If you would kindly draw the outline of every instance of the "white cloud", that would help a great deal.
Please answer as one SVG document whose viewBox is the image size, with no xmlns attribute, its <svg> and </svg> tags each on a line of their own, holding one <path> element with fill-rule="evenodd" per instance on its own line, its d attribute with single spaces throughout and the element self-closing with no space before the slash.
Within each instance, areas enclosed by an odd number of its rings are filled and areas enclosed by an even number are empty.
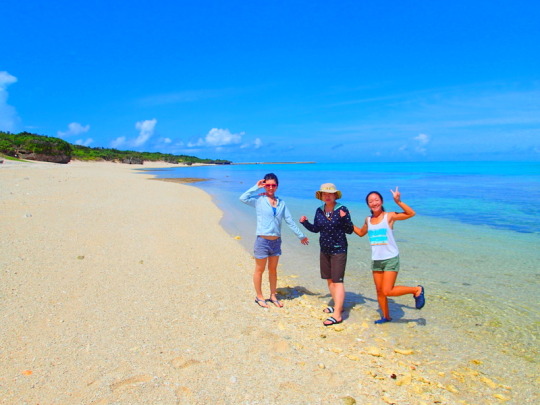
<svg viewBox="0 0 540 405">
<path fill-rule="evenodd" d="M 429 144 L 430 139 L 429 135 L 424 134 L 420 134 L 412 139 L 416 140 L 420 145 L 426 145 L 428 142 Z"/>
<path fill-rule="evenodd" d="M 9 131 L 13 131 L 15 128 L 19 120 L 15 108 L 7 104 L 7 100 L 9 95 L 7 91 L 7 87 L 12 84 L 17 82 L 17 78 L 11 75 L 6 71 L 0 71 L 0 130 Z"/>
<path fill-rule="evenodd" d="M 153 136 L 155 127 L 157 122 L 156 118 L 151 120 L 146 120 L 138 122 L 135 124 L 136 129 L 140 131 L 139 135 L 133 142 L 134 146 L 142 146 Z"/>
<path fill-rule="evenodd" d="M 75 142 L 75 144 L 84 146 L 88 146 L 93 143 L 93 139 L 91 138 L 87 138 L 86 140 L 80 139 Z"/>
<path fill-rule="evenodd" d="M 188 142 L 187 146 L 191 148 L 192 147 L 196 147 L 203 146 L 204 144 L 204 140 L 202 138 L 198 138 L 200 139 L 196 142 Z"/>
<path fill-rule="evenodd" d="M 207 145 L 212 146 L 222 146 L 234 144 L 240 144 L 243 133 L 239 134 L 233 134 L 227 129 L 222 129 L 212 128 L 206 136 L 205 141 Z"/>
<path fill-rule="evenodd" d="M 412 138 L 412 142 L 409 142 L 399 147 L 398 150 L 399 152 L 407 154 L 415 154 L 426 155 L 427 151 L 427 146 L 431 139 L 429 135 L 422 133 Z"/>
<path fill-rule="evenodd" d="M 263 144 L 262 140 L 260 138 L 256 138 L 253 142 L 247 142 L 241 145 L 240 148 L 243 149 L 251 148 L 255 149 L 259 149 Z"/>
<path fill-rule="evenodd" d="M 176 148 L 177 144 L 174 143 L 173 139 L 172 139 L 168 137 L 160 137 L 154 142 L 153 143 L 153 148 L 160 151 L 169 153 L 173 153 L 172 150 Z"/>
<path fill-rule="evenodd" d="M 232 134 L 228 129 L 224 129 L 212 128 L 204 138 L 199 138 L 196 142 L 192 142 L 188 143 L 188 147 L 199 147 L 203 146 L 214 147 L 219 147 L 231 145 L 236 145 L 241 143 L 241 139 L 244 133 Z"/>
<path fill-rule="evenodd" d="M 77 135 L 88 132 L 90 128 L 90 125 L 86 125 L 84 126 L 76 122 L 71 122 L 73 123 L 68 124 L 68 130 L 64 132 L 63 131 L 59 131 L 58 130 L 57 135 L 61 137 L 68 137 L 73 135 Z"/>
<path fill-rule="evenodd" d="M 416 142 L 415 151 L 418 153 L 422 154 L 426 154 L 427 150 L 426 147 L 429 142 L 430 142 L 430 139 L 429 135 L 424 134 L 420 134 L 412 139 Z"/>
<path fill-rule="evenodd" d="M 17 78 L 13 76 L 6 71 L 0 71 L 0 88 L 3 88 L 10 84 L 17 82 Z"/>
<path fill-rule="evenodd" d="M 111 142 L 111 147 L 116 148 L 118 148 L 126 144 L 127 142 L 127 141 L 126 137 L 122 136 L 115 139 Z"/>
<path fill-rule="evenodd" d="M 147 143 L 149 139 L 153 136 L 155 131 L 155 127 L 157 123 L 156 118 L 151 120 L 146 120 L 140 121 L 135 123 L 135 128 L 139 131 L 139 135 L 134 139 L 129 139 L 124 136 L 119 137 L 113 140 L 110 145 L 114 148 L 128 147 L 133 148 L 142 146 Z"/>
</svg>

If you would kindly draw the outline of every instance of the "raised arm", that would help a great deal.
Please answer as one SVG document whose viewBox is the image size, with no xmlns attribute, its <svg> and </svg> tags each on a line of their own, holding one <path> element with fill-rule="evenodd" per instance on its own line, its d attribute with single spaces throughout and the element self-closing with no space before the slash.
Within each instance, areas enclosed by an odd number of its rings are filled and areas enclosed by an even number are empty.
<svg viewBox="0 0 540 405">
<path fill-rule="evenodd" d="M 354 226 L 351 219 L 350 214 L 350 213 L 346 207 L 343 207 L 339 209 L 340 219 L 341 226 L 344 232 L 348 234 L 352 234 L 354 230 Z"/>
<path fill-rule="evenodd" d="M 306 216 L 302 216 L 299 221 L 305 228 L 311 232 L 316 233 L 320 232 L 320 227 L 316 225 L 316 220 L 314 220 L 314 224 L 311 224 L 307 218 Z M 316 219 L 317 212 L 315 213 L 315 217 Z"/>
<path fill-rule="evenodd" d="M 259 180 L 256 185 L 255 185 L 249 189 L 240 196 L 240 200 L 244 203 L 248 205 L 255 206 L 256 201 L 258 197 L 256 193 L 259 189 L 263 187 L 264 181 L 265 180 Z"/>
<path fill-rule="evenodd" d="M 405 203 L 401 201 L 401 195 L 397 186 L 395 191 L 391 190 L 394 200 L 399 207 L 404 210 L 401 212 L 394 212 L 392 216 L 391 221 L 400 220 L 406 220 L 416 215 L 415 211 Z"/>
</svg>

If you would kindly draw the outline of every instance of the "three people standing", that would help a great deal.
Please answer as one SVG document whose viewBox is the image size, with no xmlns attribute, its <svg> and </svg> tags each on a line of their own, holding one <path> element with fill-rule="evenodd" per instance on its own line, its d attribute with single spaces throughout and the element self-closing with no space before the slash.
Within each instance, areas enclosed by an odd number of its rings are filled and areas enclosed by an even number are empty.
<svg viewBox="0 0 540 405">
<path fill-rule="evenodd" d="M 373 191 L 366 196 L 366 202 L 371 211 L 371 216 L 366 218 L 362 227 L 353 225 L 348 208 L 336 201 L 342 197 L 342 193 L 331 183 L 324 183 L 314 196 L 325 203 L 316 209 L 313 224 L 304 215 L 300 219 L 300 223 L 311 232 L 320 233 L 320 266 L 321 278 L 327 280 L 328 288 L 333 300 L 333 306 L 329 306 L 323 311 L 332 315 L 323 322 L 326 327 L 343 322 L 343 308 L 345 297 L 344 279 L 348 245 L 346 235 L 354 233 L 361 237 L 368 235 L 372 251 L 372 272 L 377 294 L 377 298 L 382 316 L 375 324 L 391 322 L 387 297 L 413 294 L 417 310 L 425 306 L 424 287 L 395 286 L 399 268 L 399 251 L 393 235 L 393 228 L 396 221 L 409 219 L 415 215 L 414 210 L 401 201 L 401 195 L 397 187 L 395 191 L 391 190 L 394 200 L 404 212 L 385 212 L 383 205 L 383 197 L 379 192 Z M 277 299 L 277 267 L 281 250 L 281 224 L 283 219 L 303 244 L 307 245 L 309 241 L 296 225 L 284 201 L 275 195 L 279 184 L 276 174 L 270 173 L 241 195 L 241 201 L 256 208 L 257 220 L 257 236 L 254 247 L 255 267 L 253 281 L 256 293 L 255 301 L 259 306 L 267 308 L 269 302 L 280 308 L 284 305 Z M 270 299 L 265 299 L 262 290 L 262 277 L 267 266 L 269 271 Z M 263 187 L 265 192 L 259 192 Z"/>
</svg>

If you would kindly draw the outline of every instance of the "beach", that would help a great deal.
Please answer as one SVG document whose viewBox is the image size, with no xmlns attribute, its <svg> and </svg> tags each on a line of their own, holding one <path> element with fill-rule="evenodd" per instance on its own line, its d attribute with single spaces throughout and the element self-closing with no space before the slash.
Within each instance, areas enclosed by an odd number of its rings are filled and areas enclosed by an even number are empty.
<svg viewBox="0 0 540 405">
<path fill-rule="evenodd" d="M 263 309 L 255 304 L 252 282 L 253 258 L 238 239 L 224 231 L 219 223 L 223 215 L 206 192 L 193 186 L 164 181 L 147 181 L 154 176 L 133 170 L 150 166 L 72 162 L 66 165 L 6 161 L 0 167 L 0 273 L 0 402 L 8 404 L 34 403 L 45 404 L 231 404 L 447 404 L 538 403 L 538 365 L 523 360 L 521 374 L 504 374 L 491 361 L 490 354 L 474 350 L 464 356 L 469 336 L 460 336 L 453 348 L 446 347 L 416 319 L 378 327 L 362 308 L 355 308 L 349 322 L 331 327 L 321 326 L 329 295 L 316 291 L 309 285 L 296 285 L 294 275 L 280 268 L 279 291 L 286 307 Z M 420 315 L 429 310 L 430 295 L 427 290 L 427 305 Z M 151 167 L 169 167 L 167 163 Z"/>
</svg>

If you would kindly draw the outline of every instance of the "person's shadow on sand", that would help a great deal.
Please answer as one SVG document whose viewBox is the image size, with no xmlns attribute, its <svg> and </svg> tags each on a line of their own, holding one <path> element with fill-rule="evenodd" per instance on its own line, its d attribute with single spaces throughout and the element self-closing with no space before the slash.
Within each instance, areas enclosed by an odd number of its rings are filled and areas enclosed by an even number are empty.
<svg viewBox="0 0 540 405">
<path fill-rule="evenodd" d="M 285 287 L 276 289 L 280 300 L 292 300 L 297 299 L 305 295 L 318 297 L 320 301 L 328 300 L 326 305 L 333 306 L 334 302 L 329 293 L 323 294 L 319 293 L 315 293 L 302 286 L 296 286 L 292 287 Z M 414 307 L 407 305 L 397 303 L 392 299 L 389 298 L 389 307 L 392 317 L 392 322 L 397 323 L 405 323 L 414 322 L 422 326 L 426 326 L 426 320 L 423 318 L 418 318 L 414 319 L 404 318 L 405 314 L 403 308 L 415 309 Z M 348 319 L 350 310 L 351 310 L 358 305 L 363 305 L 368 301 L 376 303 L 376 299 L 369 298 L 353 292 L 346 292 L 343 315 L 343 319 Z"/>
<path fill-rule="evenodd" d="M 404 308 L 415 309 L 414 307 L 407 305 L 397 303 L 392 299 L 389 298 L 389 307 L 392 318 L 392 322 L 399 323 L 407 323 L 412 322 L 417 323 L 417 325 L 426 326 L 426 320 L 422 317 L 414 319 L 404 318 L 405 315 Z M 377 304 L 377 300 L 352 292 L 346 292 L 343 315 L 343 319 L 348 319 L 350 310 L 359 305 L 364 305 L 367 301 Z M 321 300 L 329 299 L 328 303 L 329 307 L 335 305 L 329 293 L 328 293 L 324 295 L 320 294 L 312 294 L 314 295 L 318 295 Z M 380 314 L 380 310 L 376 311 Z"/>
<path fill-rule="evenodd" d="M 413 322 L 421 326 L 425 326 L 426 322 L 425 318 L 421 317 L 414 319 L 404 318 L 405 315 L 404 308 L 411 309 L 417 309 L 414 307 L 409 305 L 401 304 L 396 303 L 394 300 L 389 298 L 388 300 L 390 313 L 393 323 L 406 323 Z M 378 312 L 382 315 L 378 309 Z"/>
<path fill-rule="evenodd" d="M 320 293 L 314 293 L 302 286 L 296 286 L 292 287 L 277 288 L 277 293 L 280 299 L 285 300 L 291 300 L 299 298 L 305 295 L 314 296 L 320 296 Z"/>
<path fill-rule="evenodd" d="M 359 305 L 362 305 L 366 303 L 366 301 L 373 301 L 373 300 L 362 295 L 352 292 L 346 292 L 344 302 L 343 312 L 342 316 L 344 320 L 348 319 L 350 311 L 355 307 Z M 331 294 L 328 293 L 324 295 L 319 294 L 319 299 L 324 300 L 328 300 L 326 305 L 330 306 L 334 306 L 335 304 L 332 298 L 331 299 Z"/>
</svg>

